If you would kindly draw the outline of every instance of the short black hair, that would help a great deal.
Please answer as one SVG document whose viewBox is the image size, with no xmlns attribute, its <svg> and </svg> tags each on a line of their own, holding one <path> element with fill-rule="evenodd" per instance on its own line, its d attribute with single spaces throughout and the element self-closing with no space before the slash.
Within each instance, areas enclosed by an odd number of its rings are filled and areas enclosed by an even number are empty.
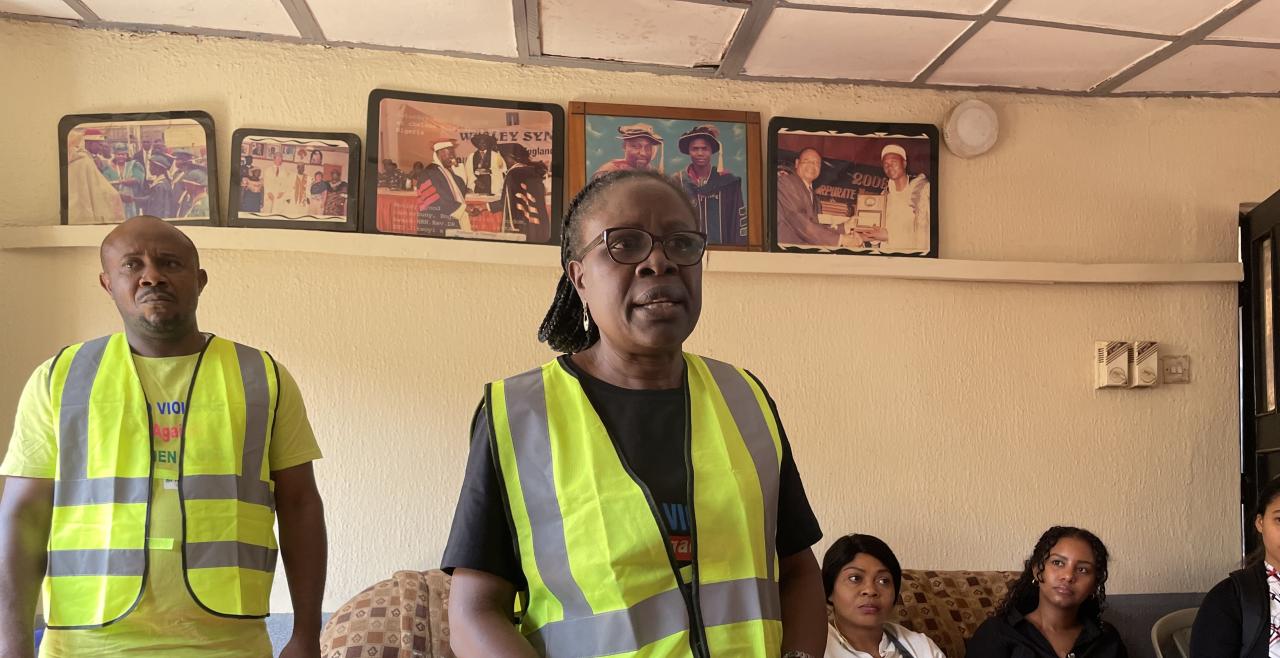
<svg viewBox="0 0 1280 658">
<path fill-rule="evenodd" d="M 835 582 L 842 569 L 855 559 L 858 554 L 865 553 L 879 560 L 890 573 L 894 585 L 895 603 L 901 600 L 901 587 L 902 569 L 896 556 L 884 541 L 875 536 L 863 534 L 849 534 L 839 539 L 830 546 L 824 555 L 822 567 L 822 579 L 826 596 L 829 600 L 834 590 Z"/>
<path fill-rule="evenodd" d="M 538 331 L 538 339 L 559 352 L 571 354 L 585 350 L 599 340 L 599 330 L 593 322 L 588 329 L 583 329 L 583 304 L 567 275 L 567 262 L 583 256 L 579 252 L 585 243 L 578 229 L 580 217 L 591 209 L 604 193 L 619 183 L 630 180 L 651 180 L 663 183 L 676 192 L 696 221 L 697 214 L 683 187 L 656 171 L 628 169 L 611 172 L 590 180 L 570 202 L 562 223 L 561 234 L 561 263 L 563 272 L 558 283 L 552 303 Z"/>
</svg>

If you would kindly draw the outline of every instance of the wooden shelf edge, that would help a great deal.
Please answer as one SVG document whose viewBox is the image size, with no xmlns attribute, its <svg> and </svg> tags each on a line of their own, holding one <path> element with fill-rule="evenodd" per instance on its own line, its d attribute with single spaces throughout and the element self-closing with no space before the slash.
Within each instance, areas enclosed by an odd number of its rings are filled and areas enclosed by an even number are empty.
<svg viewBox="0 0 1280 658">
<path fill-rule="evenodd" d="M 741 273 L 819 276 L 845 276 L 946 281 L 1060 284 L 1175 284 L 1236 283 L 1243 280 L 1242 264 L 1234 262 L 1146 264 L 1079 264 L 1073 263 L 855 257 L 838 255 L 712 251 L 705 267 L 711 273 Z M 212 227 L 182 227 L 201 249 L 313 253 L 365 257 L 399 258 L 559 268 L 559 249 L 555 246 L 314 231 Z M 43 226 L 0 227 L 0 250 L 97 247 L 113 226 Z"/>
</svg>

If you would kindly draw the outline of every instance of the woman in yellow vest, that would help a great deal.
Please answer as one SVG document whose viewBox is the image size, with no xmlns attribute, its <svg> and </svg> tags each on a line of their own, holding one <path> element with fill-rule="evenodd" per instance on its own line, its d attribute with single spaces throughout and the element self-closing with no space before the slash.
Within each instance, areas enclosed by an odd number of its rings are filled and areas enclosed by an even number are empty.
<svg viewBox="0 0 1280 658">
<path fill-rule="evenodd" d="M 825 607 L 820 570 L 810 548 L 821 536 L 773 404 L 760 382 L 744 370 L 681 350 L 699 319 L 705 234 L 699 233 L 693 208 L 680 188 L 653 172 L 625 171 L 596 178 L 576 196 L 565 217 L 562 240 L 563 277 L 538 337 L 565 355 L 530 371 L 490 384 L 473 422 L 471 455 L 443 565 L 453 576 L 450 607 L 451 643 L 458 656 L 541 656 L 563 658 L 598 656 L 767 658 L 822 656 L 825 644 Z"/>
</svg>

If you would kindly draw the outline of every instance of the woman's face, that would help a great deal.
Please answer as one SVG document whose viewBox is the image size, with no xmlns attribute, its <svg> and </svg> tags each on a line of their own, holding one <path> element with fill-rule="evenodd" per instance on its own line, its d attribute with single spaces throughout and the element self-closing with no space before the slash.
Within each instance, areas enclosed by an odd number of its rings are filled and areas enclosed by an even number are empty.
<svg viewBox="0 0 1280 658">
<path fill-rule="evenodd" d="M 1265 514 L 1255 517 L 1255 527 L 1261 535 L 1266 554 L 1267 561 L 1273 566 L 1280 566 L 1280 515 L 1280 496 L 1266 507 Z"/>
<path fill-rule="evenodd" d="M 593 322 L 598 326 L 602 341 L 625 353 L 638 354 L 678 351 L 697 323 L 701 309 L 702 263 L 679 267 L 667 258 L 661 245 L 656 242 L 649 256 L 639 264 L 625 265 L 614 262 L 603 242 L 584 254 L 574 254 L 568 269 L 570 279 L 588 308 Z M 650 179 L 632 179 L 617 183 L 603 191 L 573 229 L 580 231 L 578 244 L 587 245 L 608 228 L 630 227 L 642 229 L 659 238 L 681 231 L 697 230 L 696 220 L 678 192 L 663 182 Z"/>
<path fill-rule="evenodd" d="M 835 581 L 830 599 L 836 617 L 842 627 L 871 628 L 880 629 L 888 621 L 893 609 L 897 594 L 895 590 L 891 573 L 879 559 L 867 553 L 860 553 L 842 568 Z"/>
<path fill-rule="evenodd" d="M 1077 608 L 1096 592 L 1097 582 L 1095 556 L 1089 543 L 1079 537 L 1064 537 L 1051 548 L 1038 576 L 1040 605 L 1046 604 L 1065 609 Z"/>
</svg>

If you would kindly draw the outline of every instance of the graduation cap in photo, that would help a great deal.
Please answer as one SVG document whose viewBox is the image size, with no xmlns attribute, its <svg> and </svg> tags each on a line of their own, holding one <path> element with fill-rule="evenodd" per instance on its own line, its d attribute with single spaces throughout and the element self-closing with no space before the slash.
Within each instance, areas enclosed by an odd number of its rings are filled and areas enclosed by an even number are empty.
<svg viewBox="0 0 1280 658">
<path fill-rule="evenodd" d="M 678 141 L 678 148 L 682 154 L 688 155 L 690 144 L 695 138 L 702 138 L 708 140 L 712 145 L 712 152 L 719 154 L 717 171 L 724 172 L 723 157 L 723 149 L 719 137 L 719 130 L 714 124 L 702 124 L 694 127 L 682 134 Z"/>
<path fill-rule="evenodd" d="M 645 139 L 658 146 L 655 159 L 659 162 L 657 169 L 660 173 L 664 171 L 663 149 L 664 145 L 663 139 L 650 124 L 642 123 L 620 125 L 617 129 L 619 134 L 617 139 L 624 141 L 636 139 Z"/>
</svg>

